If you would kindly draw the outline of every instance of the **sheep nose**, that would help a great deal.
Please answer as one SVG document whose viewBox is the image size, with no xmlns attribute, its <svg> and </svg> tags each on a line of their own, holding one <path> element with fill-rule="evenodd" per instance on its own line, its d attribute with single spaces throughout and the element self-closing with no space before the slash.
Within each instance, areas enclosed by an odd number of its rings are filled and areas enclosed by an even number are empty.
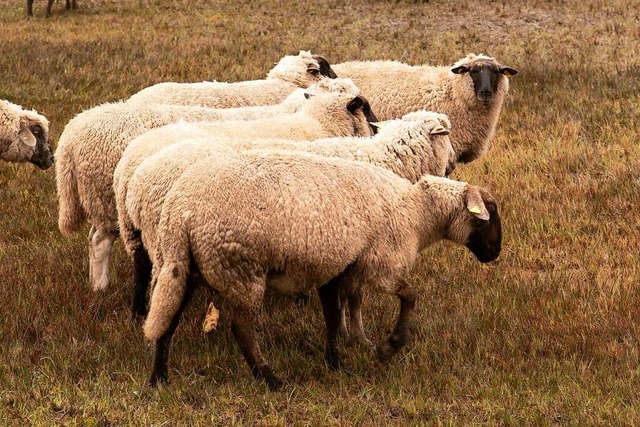
<svg viewBox="0 0 640 427">
<path fill-rule="evenodd" d="M 487 89 L 484 89 L 479 92 L 481 93 L 479 93 L 482 98 L 490 98 L 492 96 L 492 92 L 491 91 Z"/>
</svg>

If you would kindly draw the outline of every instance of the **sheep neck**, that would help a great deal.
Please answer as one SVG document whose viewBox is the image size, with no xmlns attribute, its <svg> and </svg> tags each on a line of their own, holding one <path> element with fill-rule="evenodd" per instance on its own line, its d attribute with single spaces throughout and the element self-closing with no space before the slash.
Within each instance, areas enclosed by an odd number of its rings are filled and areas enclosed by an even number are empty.
<svg viewBox="0 0 640 427">
<path fill-rule="evenodd" d="M 447 231 L 458 209 L 461 193 L 466 184 L 455 182 L 457 185 L 432 183 L 424 179 L 414 184 L 407 198 L 408 204 L 411 208 L 410 217 L 415 218 L 413 226 L 419 239 L 419 251 L 439 241 L 445 239 L 448 235 Z"/>
</svg>

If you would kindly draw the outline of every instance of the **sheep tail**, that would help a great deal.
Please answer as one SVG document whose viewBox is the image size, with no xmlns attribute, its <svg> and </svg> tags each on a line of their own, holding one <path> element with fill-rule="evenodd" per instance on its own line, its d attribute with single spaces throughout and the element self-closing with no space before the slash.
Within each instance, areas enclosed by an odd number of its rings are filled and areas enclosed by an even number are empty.
<svg viewBox="0 0 640 427">
<path fill-rule="evenodd" d="M 68 237 L 79 230 L 86 218 L 86 214 L 81 204 L 78 189 L 74 163 L 72 157 L 64 145 L 59 145 L 55 155 L 57 192 L 59 201 L 59 210 L 58 225 L 60 230 L 64 236 Z"/>
<path fill-rule="evenodd" d="M 171 323 L 178 312 L 184 298 L 186 290 L 186 283 L 188 271 L 188 264 L 176 263 L 167 263 L 162 266 L 159 272 L 152 296 L 148 315 L 144 325 L 144 334 L 146 339 L 150 342 L 155 343 L 168 330 Z"/>
</svg>

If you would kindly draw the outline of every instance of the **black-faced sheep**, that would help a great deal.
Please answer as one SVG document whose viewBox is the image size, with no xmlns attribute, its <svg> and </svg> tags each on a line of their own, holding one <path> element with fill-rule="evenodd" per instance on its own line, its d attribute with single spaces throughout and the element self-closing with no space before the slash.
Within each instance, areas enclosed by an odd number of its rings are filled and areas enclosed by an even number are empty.
<svg viewBox="0 0 640 427">
<path fill-rule="evenodd" d="M 32 110 L 24 110 L 21 106 L 0 99 L 0 160 L 19 163 L 29 162 L 41 169 L 47 169 L 53 165 L 53 156 L 49 136 L 49 122 L 45 117 Z"/>
<path fill-rule="evenodd" d="M 187 278 L 195 265 L 208 284 L 217 290 L 231 307 L 232 331 L 254 376 L 265 380 L 271 389 L 278 389 L 281 384 L 262 355 L 257 337 L 256 325 L 266 287 L 292 289 L 302 293 L 318 287 L 327 328 L 327 359 L 332 369 L 341 366 L 336 341 L 340 319 L 338 292 L 341 283 L 348 289 L 362 288 L 397 295 L 400 300 L 400 312 L 394 332 L 379 348 L 379 357 L 385 361 L 405 344 L 416 297 L 414 289 L 405 279 L 422 249 L 444 238 L 468 247 L 481 262 L 493 261 L 499 255 L 501 246 L 501 226 L 496 201 L 486 190 L 465 183 L 427 175 L 414 184 L 384 169 L 365 163 L 276 150 L 257 151 L 238 154 L 220 154 L 215 161 L 204 159 L 188 168 L 173 185 L 162 208 L 159 232 L 163 265 L 153 273 L 156 281 L 144 330 L 146 339 L 157 345 L 151 381 L 152 386 L 168 378 L 167 362 L 171 340 L 193 288 Z"/>
<path fill-rule="evenodd" d="M 498 63 L 495 59 L 484 55 L 469 54 L 451 66 L 414 66 L 394 61 L 356 61 L 332 65 L 338 76 L 351 78 L 370 102 L 379 119 L 384 120 L 400 117 L 409 112 L 423 109 L 441 112 L 448 116 L 453 125 L 450 137 L 460 163 L 470 162 L 482 155 L 487 149 L 496 127 L 503 103 L 509 88 L 508 77 L 519 73 L 515 69 Z"/>
</svg>

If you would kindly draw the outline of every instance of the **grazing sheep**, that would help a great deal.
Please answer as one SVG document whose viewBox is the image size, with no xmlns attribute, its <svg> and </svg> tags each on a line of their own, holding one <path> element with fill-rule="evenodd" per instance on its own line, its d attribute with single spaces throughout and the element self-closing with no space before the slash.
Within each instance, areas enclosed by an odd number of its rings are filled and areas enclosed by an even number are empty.
<svg viewBox="0 0 640 427">
<path fill-rule="evenodd" d="M 169 82 L 160 83 L 142 90 L 129 98 L 128 102 L 144 105 L 154 104 L 198 105 L 216 108 L 224 108 L 263 105 L 271 105 L 279 103 L 297 88 L 306 88 L 317 82 L 324 76 L 331 78 L 337 77 L 327 60 L 319 55 L 313 55 L 308 51 L 300 51 L 298 55 L 291 55 L 283 57 L 267 75 L 266 79 L 231 83 L 223 82 L 178 83 Z"/>
<path fill-rule="evenodd" d="M 134 264 L 134 278 L 135 286 L 133 310 L 135 314 L 142 315 L 146 314 L 146 293 L 150 271 L 149 259 L 145 248 L 156 247 L 153 243 L 154 233 L 146 233 L 147 239 L 143 247 L 139 229 L 151 230 L 155 228 L 163 197 L 173 180 L 178 177 L 184 168 L 199 159 L 207 147 L 197 150 L 169 151 L 161 156 L 153 154 L 185 138 L 206 137 L 214 141 L 226 140 L 230 138 L 234 141 L 250 141 L 257 138 L 273 137 L 295 140 L 312 140 L 329 136 L 368 136 L 374 134 L 368 122 L 377 120 L 368 107 L 368 102 L 361 97 L 346 93 L 315 93 L 297 113 L 270 118 L 241 122 L 236 121 L 189 124 L 182 123 L 167 126 L 148 132 L 131 142 L 114 173 L 114 189 L 121 236 Z M 138 207 L 154 207 L 141 212 Z"/>
<path fill-rule="evenodd" d="M 0 99 L 0 160 L 19 163 L 29 162 L 41 169 L 47 169 L 53 165 L 53 156 L 49 136 L 49 122 L 45 117 L 32 110 L 25 110 L 20 106 Z"/>
<path fill-rule="evenodd" d="M 232 331 L 254 376 L 265 381 L 272 390 L 282 385 L 261 354 L 255 329 L 266 286 L 282 291 L 305 292 L 318 287 L 327 328 L 327 359 L 332 369 L 341 367 L 336 342 L 339 324 L 338 293 L 341 284 L 348 290 L 363 288 L 397 295 L 402 306 L 394 333 L 379 348 L 379 359 L 387 360 L 404 345 L 416 297 L 412 286 L 405 281 L 422 249 L 444 238 L 468 247 L 481 263 L 492 261 L 499 255 L 501 244 L 501 227 L 495 199 L 485 190 L 465 183 L 427 175 L 414 184 L 386 170 L 366 163 L 279 150 L 259 150 L 235 155 L 221 153 L 215 160 L 203 159 L 187 169 L 169 191 L 162 209 L 159 231 L 162 265 L 154 271 L 155 285 L 144 330 L 146 339 L 156 344 L 154 366 L 150 381 L 151 385 L 168 380 L 167 363 L 171 339 L 193 289 L 187 278 L 196 268 L 210 286 L 217 290 L 231 307 Z"/>
<path fill-rule="evenodd" d="M 350 77 L 370 102 L 380 120 L 398 118 L 409 112 L 423 109 L 437 111 L 448 115 L 454 125 L 450 137 L 454 148 L 458 156 L 457 163 L 468 163 L 481 156 L 487 149 L 495 130 L 504 99 L 509 89 L 508 77 L 519 73 L 514 69 L 500 64 L 492 57 L 470 54 L 451 66 L 412 66 L 394 61 L 379 61 L 349 62 L 333 65 L 333 69 L 342 77 Z"/>
<path fill-rule="evenodd" d="M 415 112 L 404 116 L 402 120 L 386 122 L 381 131 L 373 138 L 343 137 L 305 141 L 293 141 L 269 139 L 226 138 L 222 139 L 202 130 L 204 124 L 187 124 L 171 125 L 151 131 L 134 140 L 125 151 L 114 175 L 114 189 L 116 197 L 120 234 L 133 262 L 135 279 L 134 313 L 141 315 L 146 314 L 146 295 L 151 266 L 159 261 L 156 236 L 158 221 L 165 195 L 185 168 L 199 159 L 209 156 L 216 156 L 219 151 L 228 149 L 239 150 L 265 147 L 304 151 L 330 157 L 338 157 L 368 162 L 391 170 L 415 183 L 423 174 L 443 175 L 453 169 L 452 160 L 455 155 L 447 136 L 451 125 L 445 115 L 431 112 Z M 354 308 L 352 316 L 354 323 L 351 329 L 354 340 L 365 339 L 359 310 Z M 138 166 L 146 158 L 151 158 L 142 166 Z"/>
<path fill-rule="evenodd" d="M 72 9 L 77 10 L 78 6 L 77 5 L 77 0 L 65 0 L 65 10 L 69 10 Z M 32 18 L 33 14 L 33 4 L 34 0 L 27 0 L 27 16 Z M 55 0 L 48 0 L 47 2 L 46 17 L 49 17 L 51 14 L 52 6 Z"/>
</svg>

